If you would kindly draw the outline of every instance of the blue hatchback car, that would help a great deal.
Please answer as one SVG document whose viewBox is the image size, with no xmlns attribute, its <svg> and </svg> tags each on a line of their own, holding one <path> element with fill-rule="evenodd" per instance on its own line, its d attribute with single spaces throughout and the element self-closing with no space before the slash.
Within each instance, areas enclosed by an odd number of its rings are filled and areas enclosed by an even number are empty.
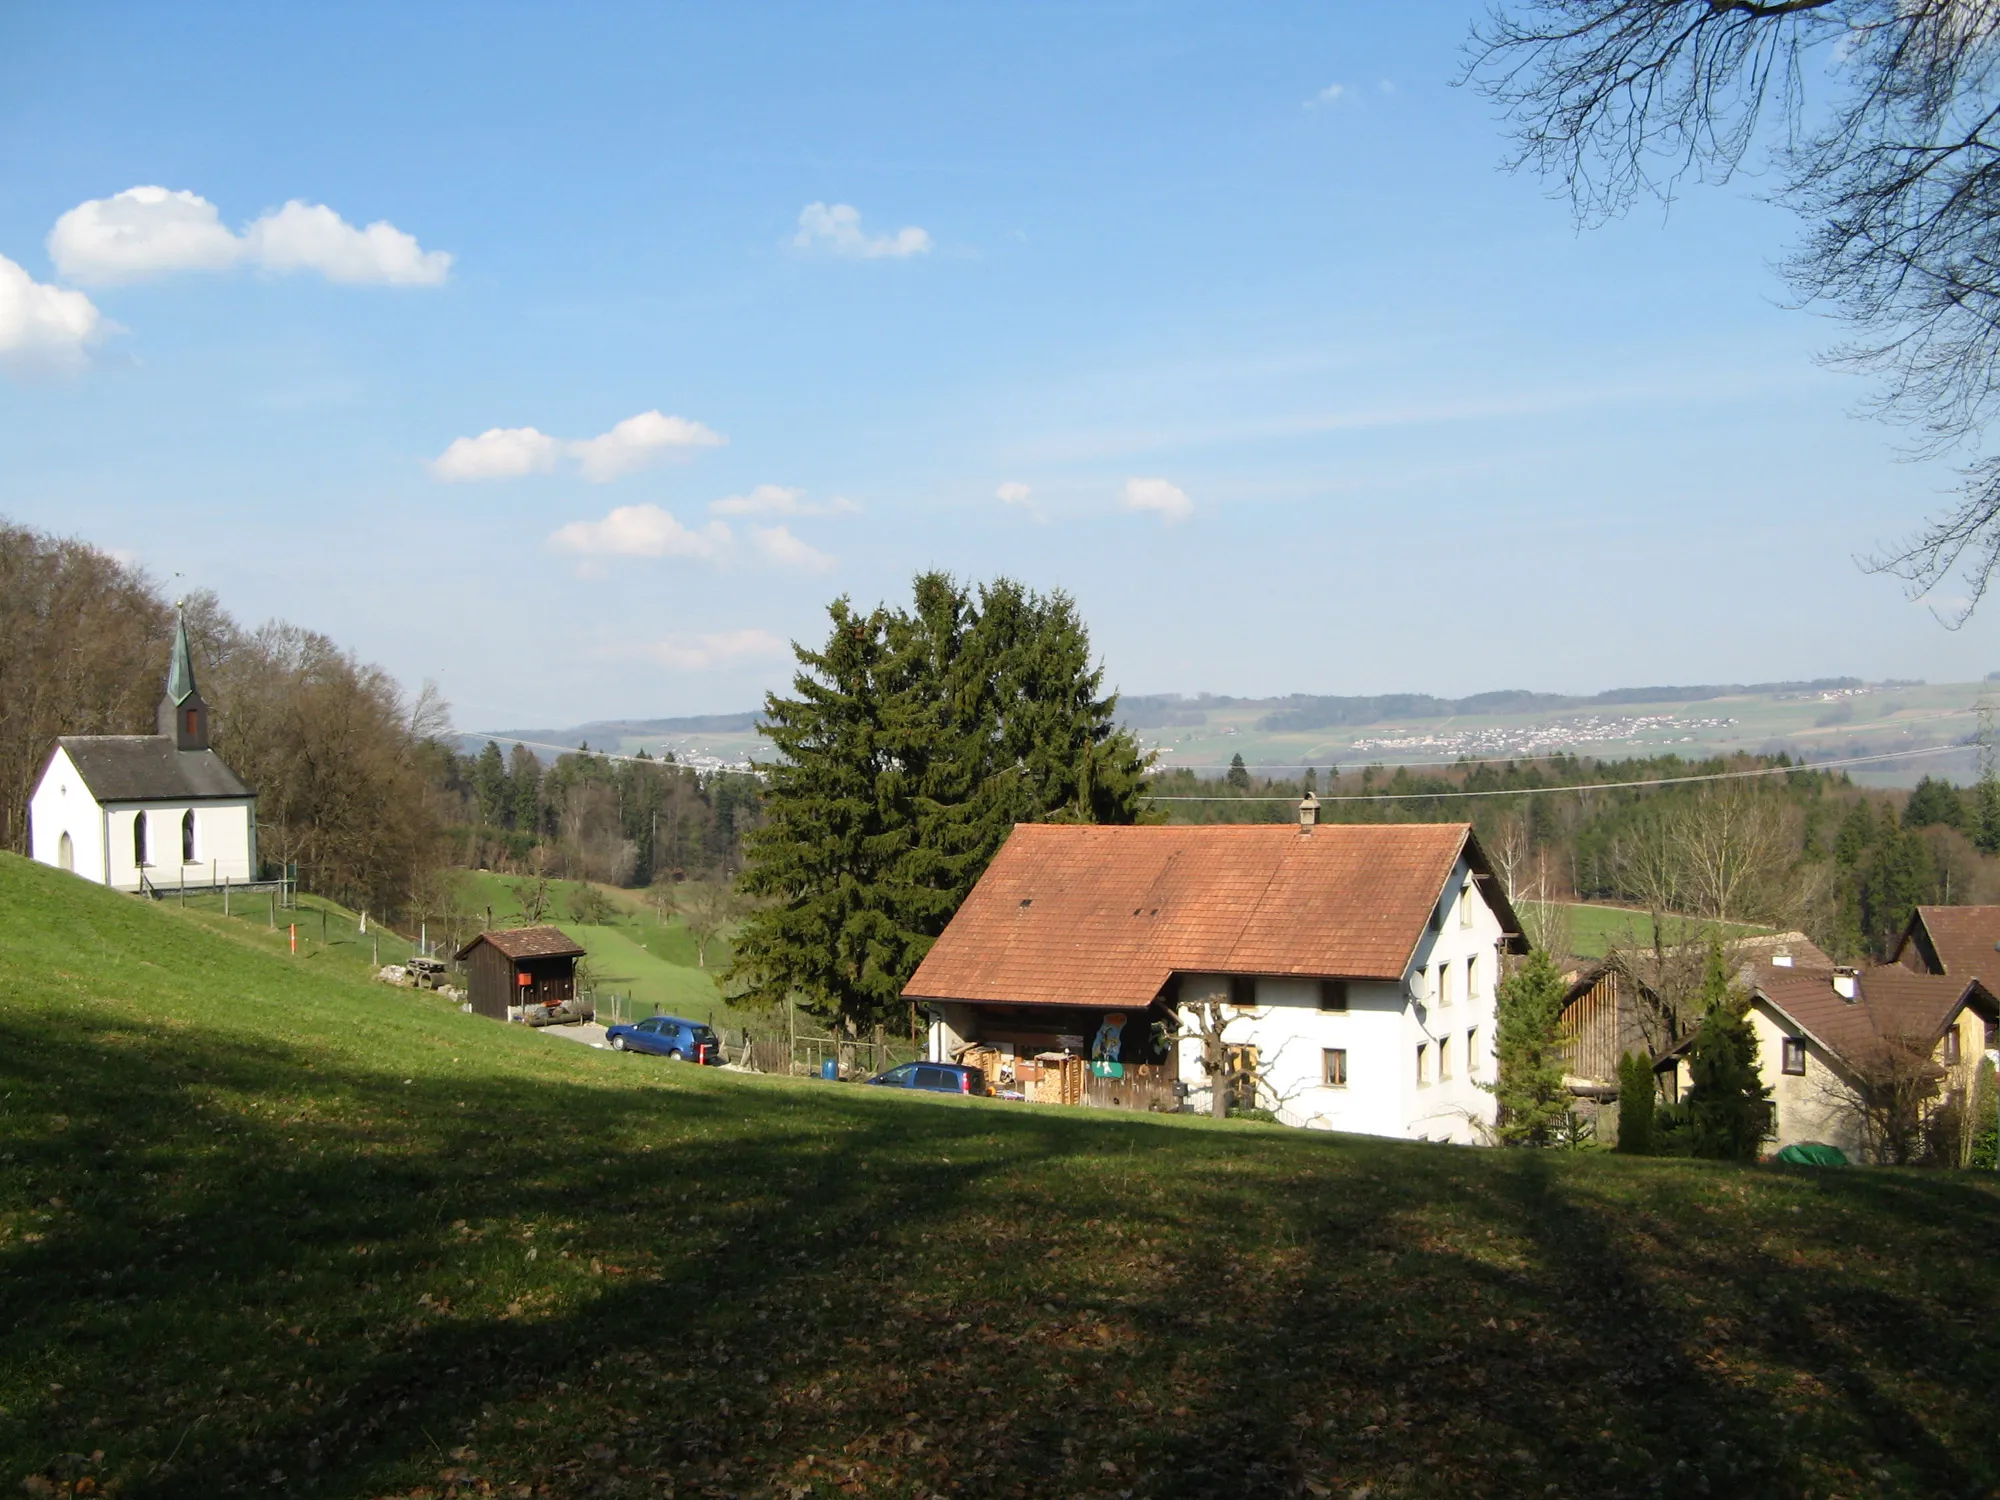
<svg viewBox="0 0 2000 1500">
<path fill-rule="evenodd" d="M 725 1061 L 720 1040 L 712 1028 L 706 1024 L 674 1016 L 658 1015 L 635 1022 L 612 1026 L 606 1030 L 606 1040 L 613 1050 L 648 1053 L 719 1067 Z"/>
</svg>

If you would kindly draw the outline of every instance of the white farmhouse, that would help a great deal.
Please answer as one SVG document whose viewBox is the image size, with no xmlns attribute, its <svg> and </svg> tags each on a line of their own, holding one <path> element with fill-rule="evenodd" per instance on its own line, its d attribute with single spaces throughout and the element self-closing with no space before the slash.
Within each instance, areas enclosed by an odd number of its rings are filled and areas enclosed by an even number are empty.
<svg viewBox="0 0 2000 1500">
<path fill-rule="evenodd" d="M 196 687 L 185 623 L 178 625 L 156 735 L 60 736 L 29 801 L 32 858 L 120 890 L 197 888 L 254 881 L 258 874 L 254 795 L 210 748 L 209 709 Z"/>
<path fill-rule="evenodd" d="M 903 991 L 929 1011 L 932 1061 L 972 1060 L 1028 1098 L 1126 1108 L 1209 1108 L 1213 1099 L 1190 1009 L 1218 1000 L 1228 1043 L 1250 1082 L 1238 1084 L 1236 1103 L 1270 1110 L 1286 1123 L 1378 1135 L 1464 1142 L 1485 1141 L 1491 1129 L 1495 996 L 1504 954 L 1525 952 L 1519 925 L 1468 824 L 1317 826 L 1310 798 L 1296 826 L 1018 826 Z"/>
</svg>

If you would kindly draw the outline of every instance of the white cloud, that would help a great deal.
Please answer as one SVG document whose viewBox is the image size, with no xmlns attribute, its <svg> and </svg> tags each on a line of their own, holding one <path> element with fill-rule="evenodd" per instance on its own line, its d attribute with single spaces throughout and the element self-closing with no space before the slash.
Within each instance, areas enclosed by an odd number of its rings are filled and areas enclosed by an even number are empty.
<svg viewBox="0 0 2000 1500">
<path fill-rule="evenodd" d="M 829 572 L 837 566 L 837 559 L 798 538 L 784 525 L 765 528 L 752 528 L 751 537 L 752 543 L 759 555 L 771 565 L 791 571 L 814 573 Z"/>
<path fill-rule="evenodd" d="M 837 496 L 826 502 L 808 501 L 804 490 L 768 484 L 757 486 L 747 494 L 728 496 L 710 503 L 709 512 L 718 515 L 741 516 L 768 515 L 801 516 L 842 516 L 859 514 L 862 508 L 850 499 Z"/>
<path fill-rule="evenodd" d="M 727 439 L 702 423 L 652 410 L 623 420 L 607 432 L 595 438 L 569 443 L 567 450 L 577 458 L 585 477 L 600 483 L 647 466 L 678 451 L 724 445 Z"/>
<path fill-rule="evenodd" d="M 511 477 L 552 470 L 564 445 L 559 440 L 530 427 L 514 428 L 492 428 L 477 436 L 456 438 L 440 456 L 428 465 L 436 478 L 452 482 Z"/>
<path fill-rule="evenodd" d="M 665 665 L 679 670 L 702 671 L 750 660 L 780 657 L 789 653 L 789 644 L 777 635 L 761 629 L 751 628 L 711 633 L 670 636 L 647 647 L 647 652 Z"/>
<path fill-rule="evenodd" d="M 669 512 L 651 503 L 613 508 L 602 520 L 570 522 L 556 530 L 549 538 L 550 544 L 560 550 L 583 554 L 631 557 L 687 557 L 711 561 L 719 559 L 729 551 L 733 539 L 727 526 L 715 521 L 697 530 L 684 526 Z"/>
<path fill-rule="evenodd" d="M 1335 105 L 1348 93 L 1347 87 L 1340 83 L 1332 83 L 1321 89 L 1311 98 L 1306 101 L 1304 107 L 1310 109 Z"/>
<path fill-rule="evenodd" d="M 446 280 L 453 257 L 445 251 L 423 251 L 416 239 L 383 219 L 358 230 L 327 207 L 291 200 L 277 213 L 264 216 L 248 226 L 243 237 L 244 254 L 256 264 L 273 271 L 312 270 L 335 282 L 433 286 Z"/>
<path fill-rule="evenodd" d="M 1157 513 L 1169 526 L 1185 520 L 1194 512 L 1193 502 L 1181 488 L 1162 478 L 1135 478 L 1127 479 L 1123 488 L 1121 504 L 1124 510 L 1141 513 Z"/>
<path fill-rule="evenodd" d="M 559 439 L 531 427 L 490 429 L 478 436 L 456 438 L 440 456 L 428 463 L 434 476 L 447 482 L 515 477 L 554 470 L 562 457 L 574 459 L 585 478 L 602 483 L 692 449 L 725 445 L 728 439 L 700 422 L 652 410 L 624 420 L 599 437 L 579 440 Z"/>
<path fill-rule="evenodd" d="M 425 252 L 413 237 L 384 220 L 357 229 L 329 208 L 296 200 L 251 222 L 239 236 L 222 224 L 216 205 L 191 192 L 142 185 L 80 205 L 59 217 L 47 240 L 48 253 L 63 277 L 87 284 L 115 283 L 178 271 L 219 270 L 245 263 L 273 271 L 313 271 L 339 282 L 420 285 L 437 285 L 447 278 L 453 257 L 442 251 Z"/>
<path fill-rule="evenodd" d="M 801 250 L 823 250 L 836 255 L 857 258 L 903 258 L 929 252 L 933 246 L 929 235 L 922 227 L 905 226 L 892 235 L 868 236 L 861 227 L 859 210 L 851 205 L 813 202 L 800 211 L 794 245 Z"/>
<path fill-rule="evenodd" d="M 995 498 L 1004 504 L 1021 510 L 1037 523 L 1047 523 L 1048 515 L 1032 501 L 1032 491 L 1029 485 L 1016 481 L 1008 481 L 999 485 L 995 492 Z"/>
<path fill-rule="evenodd" d="M 88 348 L 113 327 L 83 293 L 33 281 L 26 269 L 0 255 L 0 365 L 20 375 L 74 373 L 88 364 Z"/>
</svg>

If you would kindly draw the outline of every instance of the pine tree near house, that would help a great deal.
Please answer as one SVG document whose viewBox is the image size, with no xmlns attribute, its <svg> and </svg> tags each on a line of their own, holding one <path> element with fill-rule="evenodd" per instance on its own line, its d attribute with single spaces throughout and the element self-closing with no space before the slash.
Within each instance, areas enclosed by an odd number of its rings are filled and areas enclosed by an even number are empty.
<svg viewBox="0 0 2000 1500">
<path fill-rule="evenodd" d="M 1548 952 L 1536 948 L 1525 963 L 1504 979 L 1496 992 L 1496 1081 L 1486 1087 L 1495 1094 L 1498 1110 L 1496 1132 L 1503 1145 L 1548 1146 L 1572 1103 L 1564 1081 L 1564 1045 L 1558 1035 L 1565 985 Z"/>
<path fill-rule="evenodd" d="M 1692 1084 L 1682 1101 L 1659 1114 L 1663 1142 L 1672 1153 L 1717 1159 L 1755 1160 L 1774 1123 L 1769 1089 L 1760 1082 L 1757 1040 L 1748 1018 L 1748 997 L 1732 987 L 1720 944 L 1711 944 L 1706 973 L 1698 999 L 1705 1016 L 1689 1048 L 1687 1063 Z"/>
<path fill-rule="evenodd" d="M 823 650 L 797 650 L 796 698 L 768 695 L 764 731 L 776 754 L 765 773 L 764 823 L 746 839 L 743 890 L 768 902 L 745 921 L 730 977 L 762 1001 L 796 1000 L 815 1013 L 857 1028 L 911 1024 L 900 990 L 1017 822 L 1130 823 L 1141 816 L 1146 758 L 1112 719 L 1115 706 L 1090 658 L 1087 632 L 1066 595 L 1038 595 L 1004 579 L 973 592 L 941 573 L 916 578 L 911 608 L 859 614 L 845 598 L 830 607 L 832 631 Z"/>
<path fill-rule="evenodd" d="M 1643 1054 L 1627 1052 L 1618 1062 L 1619 1105 L 1617 1137 L 1617 1150 L 1624 1154 L 1645 1155 L 1654 1151 L 1656 1099 L 1653 1068 L 1650 1058 Z"/>
</svg>

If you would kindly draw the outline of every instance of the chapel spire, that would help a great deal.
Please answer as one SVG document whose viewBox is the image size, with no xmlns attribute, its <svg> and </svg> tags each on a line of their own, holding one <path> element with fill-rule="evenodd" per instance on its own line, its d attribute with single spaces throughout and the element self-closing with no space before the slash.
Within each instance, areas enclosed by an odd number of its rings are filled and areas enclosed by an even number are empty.
<svg viewBox="0 0 2000 1500">
<path fill-rule="evenodd" d="M 196 687 L 190 645 L 184 615 L 177 612 L 175 637 L 171 653 L 165 693 L 158 710 L 158 730 L 161 735 L 175 739 L 177 749 L 184 751 L 202 751 L 210 749 L 208 706 Z"/>
</svg>

